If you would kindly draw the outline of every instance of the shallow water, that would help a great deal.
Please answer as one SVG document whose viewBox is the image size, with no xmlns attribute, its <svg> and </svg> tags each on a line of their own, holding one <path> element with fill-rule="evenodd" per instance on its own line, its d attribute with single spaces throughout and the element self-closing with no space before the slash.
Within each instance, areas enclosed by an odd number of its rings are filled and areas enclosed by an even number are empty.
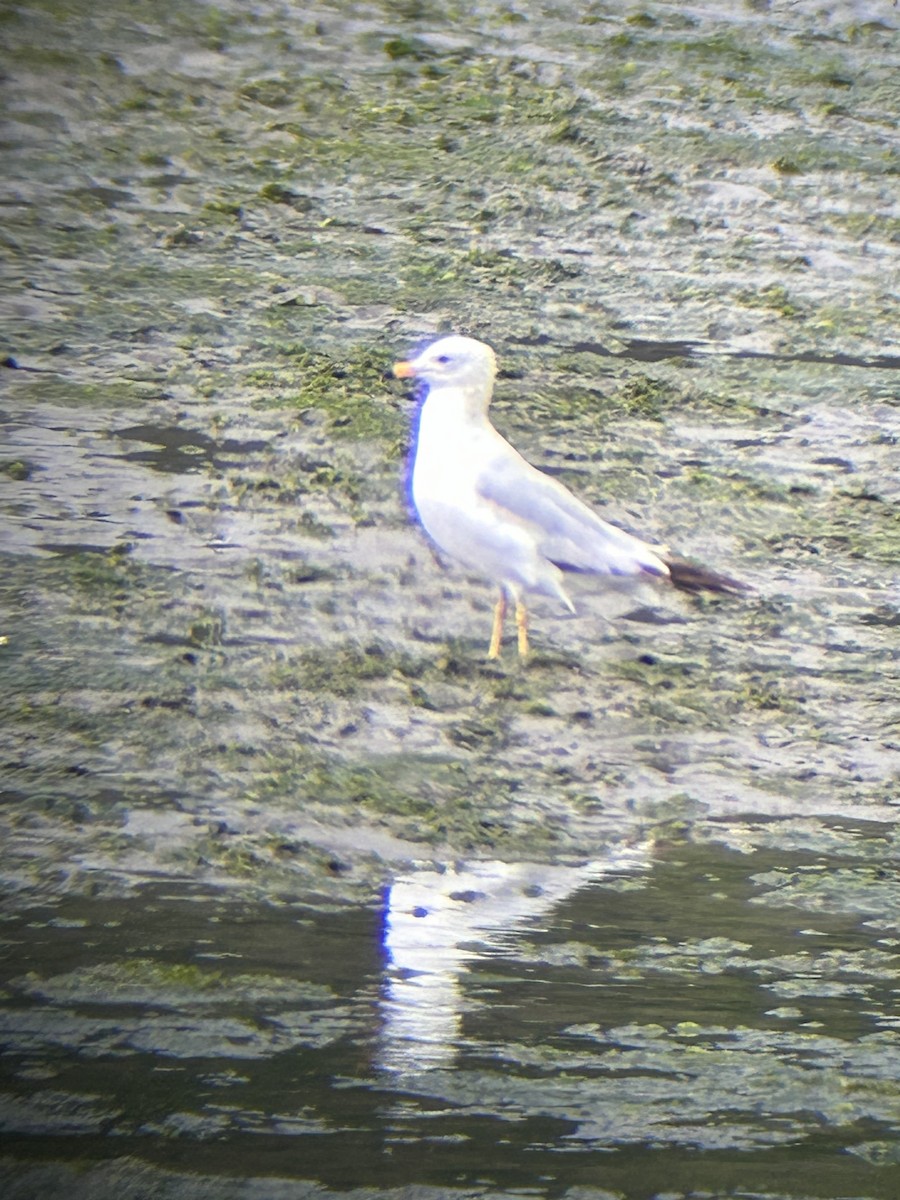
<svg viewBox="0 0 900 1200">
<path fill-rule="evenodd" d="M 192 1196 L 201 1179 L 217 1180 L 224 1196 L 241 1180 L 257 1179 L 249 1194 L 267 1195 L 263 1179 L 318 1181 L 325 1189 L 435 1187 L 444 1193 L 565 1195 L 572 1188 L 645 1196 L 694 1193 L 890 1197 L 896 1184 L 900 1036 L 896 1017 L 897 937 L 876 912 L 861 849 L 884 829 L 834 825 L 832 853 L 761 848 L 749 855 L 713 843 L 623 847 L 589 863 L 553 866 L 480 861 L 403 873 L 373 906 L 253 903 L 188 885 L 146 884 L 128 901 L 67 900 L 6 919 L 4 1146 L 20 1163 L 7 1177 L 6 1196 L 25 1196 L 40 1183 L 62 1185 L 66 1161 L 93 1180 L 94 1195 L 107 1195 L 100 1164 L 126 1159 L 132 1176 Z M 838 873 L 865 911 L 820 890 Z M 897 856 L 872 884 L 897 889 Z"/>
</svg>

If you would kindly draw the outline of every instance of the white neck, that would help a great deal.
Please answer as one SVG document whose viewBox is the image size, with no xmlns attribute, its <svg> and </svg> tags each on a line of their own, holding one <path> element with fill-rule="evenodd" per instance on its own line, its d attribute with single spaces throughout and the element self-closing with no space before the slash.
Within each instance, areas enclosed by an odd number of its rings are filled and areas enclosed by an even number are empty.
<svg viewBox="0 0 900 1200">
<path fill-rule="evenodd" d="M 461 425 L 483 425 L 488 423 L 487 412 L 490 401 L 490 388 L 482 379 L 465 385 L 439 385 L 431 387 L 422 409 L 423 420 L 427 417 L 429 423 L 445 424 L 451 428 L 457 428 Z"/>
<path fill-rule="evenodd" d="M 486 412 L 489 399 L 482 384 L 465 387 L 445 385 L 431 388 L 420 413 L 413 477 L 414 492 L 424 486 L 433 491 L 456 487 L 460 477 L 470 466 L 474 468 L 477 462 L 476 447 L 485 436 L 495 437 Z"/>
</svg>

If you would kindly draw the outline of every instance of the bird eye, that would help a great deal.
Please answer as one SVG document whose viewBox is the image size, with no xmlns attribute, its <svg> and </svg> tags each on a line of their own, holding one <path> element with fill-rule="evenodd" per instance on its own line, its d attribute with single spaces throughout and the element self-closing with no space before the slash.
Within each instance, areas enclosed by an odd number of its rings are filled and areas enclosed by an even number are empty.
<svg viewBox="0 0 900 1200">
<path fill-rule="evenodd" d="M 446 355 L 441 355 L 436 358 L 436 362 L 440 364 L 448 364 L 451 360 L 450 356 L 445 354 Z"/>
</svg>

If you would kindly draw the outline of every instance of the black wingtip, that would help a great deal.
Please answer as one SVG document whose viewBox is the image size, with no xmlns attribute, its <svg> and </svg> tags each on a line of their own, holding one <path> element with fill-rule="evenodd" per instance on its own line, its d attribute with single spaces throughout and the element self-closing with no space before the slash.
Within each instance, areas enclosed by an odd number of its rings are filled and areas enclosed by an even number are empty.
<svg viewBox="0 0 900 1200">
<path fill-rule="evenodd" d="M 704 591 L 726 594 L 740 594 L 753 591 L 752 586 L 743 582 L 696 564 L 677 559 L 669 559 L 667 563 L 672 584 L 679 589 L 695 594 Z"/>
</svg>

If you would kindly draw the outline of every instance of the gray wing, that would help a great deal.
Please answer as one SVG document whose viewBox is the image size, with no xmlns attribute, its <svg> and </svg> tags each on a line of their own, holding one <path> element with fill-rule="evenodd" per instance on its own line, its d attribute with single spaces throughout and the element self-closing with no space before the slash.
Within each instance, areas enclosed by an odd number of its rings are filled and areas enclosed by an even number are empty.
<svg viewBox="0 0 900 1200">
<path fill-rule="evenodd" d="M 634 575 L 644 571 L 658 576 L 668 573 L 662 554 L 665 549 L 652 547 L 604 520 L 560 483 L 535 468 L 510 447 L 507 452 L 496 456 L 477 480 L 476 490 L 483 499 L 500 507 L 519 522 L 533 530 L 538 549 L 545 558 L 563 568 L 609 575 Z"/>
</svg>

